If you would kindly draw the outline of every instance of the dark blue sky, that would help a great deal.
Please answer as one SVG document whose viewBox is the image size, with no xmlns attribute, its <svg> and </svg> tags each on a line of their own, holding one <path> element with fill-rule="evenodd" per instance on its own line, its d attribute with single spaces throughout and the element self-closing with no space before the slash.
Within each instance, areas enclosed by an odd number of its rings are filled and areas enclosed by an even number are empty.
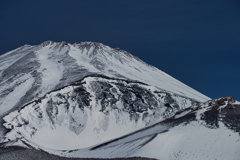
<svg viewBox="0 0 240 160">
<path fill-rule="evenodd" d="M 33 0 L 0 0 L 0 54 L 4 53 L 26 44 L 35 45 L 47 40 L 60 41 L 66 41 L 72 43 L 78 41 L 88 41 L 101 42 L 112 47 L 119 47 L 124 50 L 129 51 L 136 55 L 146 62 L 160 69 L 186 84 L 206 95 L 212 98 L 229 95 L 234 97 L 240 101 L 240 2 L 237 0 L 41 0 L 37 1 Z"/>
</svg>

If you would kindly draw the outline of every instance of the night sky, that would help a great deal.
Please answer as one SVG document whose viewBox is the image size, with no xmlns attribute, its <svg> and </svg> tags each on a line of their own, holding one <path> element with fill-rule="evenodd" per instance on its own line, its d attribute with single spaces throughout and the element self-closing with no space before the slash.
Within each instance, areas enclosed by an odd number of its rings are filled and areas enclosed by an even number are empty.
<svg viewBox="0 0 240 160">
<path fill-rule="evenodd" d="M 232 96 L 240 101 L 240 2 L 237 0 L 4 0 L 0 0 L 0 55 L 25 44 L 36 45 L 48 40 L 57 42 L 64 41 L 71 43 L 78 41 L 88 41 L 101 42 L 112 47 L 118 47 L 124 50 L 131 52 L 136 55 L 144 61 L 158 68 L 191 87 L 211 98 L 217 98 L 223 96 Z"/>
</svg>

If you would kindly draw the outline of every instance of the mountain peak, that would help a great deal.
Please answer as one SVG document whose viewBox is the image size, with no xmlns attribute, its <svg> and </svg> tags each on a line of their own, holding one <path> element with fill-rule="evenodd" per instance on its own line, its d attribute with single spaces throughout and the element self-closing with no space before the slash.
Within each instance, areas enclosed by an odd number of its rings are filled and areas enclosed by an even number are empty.
<svg viewBox="0 0 240 160">
<path fill-rule="evenodd" d="M 55 43 L 54 41 L 49 40 L 47 41 L 46 41 L 40 44 L 40 45 L 44 47 L 45 46 L 51 45 Z"/>
</svg>

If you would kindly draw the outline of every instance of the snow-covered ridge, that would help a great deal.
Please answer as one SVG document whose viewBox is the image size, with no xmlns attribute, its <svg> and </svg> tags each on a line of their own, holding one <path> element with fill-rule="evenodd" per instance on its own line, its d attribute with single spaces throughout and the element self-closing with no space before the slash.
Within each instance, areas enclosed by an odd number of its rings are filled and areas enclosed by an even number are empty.
<svg viewBox="0 0 240 160">
<path fill-rule="evenodd" d="M 99 143 L 108 140 L 115 138 L 165 119 L 171 116 L 179 110 L 184 109 L 194 104 L 199 104 L 194 99 L 190 99 L 167 91 L 161 90 L 156 87 L 137 82 L 108 78 L 101 76 L 96 77 L 88 76 L 82 80 L 58 90 L 49 93 L 43 97 L 35 100 L 25 105 L 17 111 L 12 112 L 4 117 L 4 126 L 11 130 L 4 139 L 3 142 L 14 141 L 17 139 L 26 139 L 40 146 L 53 149 L 61 149 L 63 150 L 79 148 L 85 148 Z"/>
</svg>

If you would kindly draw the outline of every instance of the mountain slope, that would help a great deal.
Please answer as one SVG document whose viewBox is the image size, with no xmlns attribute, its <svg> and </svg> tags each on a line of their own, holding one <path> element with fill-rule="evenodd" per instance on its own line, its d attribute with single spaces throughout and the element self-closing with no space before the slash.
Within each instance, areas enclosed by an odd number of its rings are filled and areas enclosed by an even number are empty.
<svg viewBox="0 0 240 160">
<path fill-rule="evenodd" d="M 71 44 L 64 42 L 57 43 L 51 41 L 47 41 L 39 45 L 33 46 L 26 45 L 0 56 L 0 114 L 2 115 L 7 112 L 32 100 L 32 99 L 41 97 L 52 90 L 58 89 L 71 83 L 93 74 L 99 74 L 111 77 L 139 81 L 159 88 L 168 91 L 197 100 L 198 101 L 202 102 L 210 99 L 154 67 L 147 64 L 132 54 L 123 50 L 111 48 L 100 43 L 87 42 L 83 42 Z"/>
<path fill-rule="evenodd" d="M 239 137 L 240 129 L 239 125 L 240 119 L 240 103 L 231 97 L 223 97 L 196 105 L 178 112 L 172 117 L 148 127 L 142 129 L 118 138 L 89 148 L 63 151 L 51 150 L 45 148 L 41 148 L 50 153 L 68 157 L 94 157 L 103 158 L 124 157 L 141 156 L 167 160 L 192 159 L 204 159 L 208 160 L 213 159 L 223 160 L 228 159 L 235 160 L 239 159 L 240 135 Z M 38 148 L 38 147 L 28 141 L 24 141 L 27 143 Z"/>
<path fill-rule="evenodd" d="M 11 130 L 5 137 L 3 142 L 12 141 L 19 139 L 26 139 L 46 148 L 68 150 L 78 148 L 85 148 L 115 138 L 165 119 L 171 116 L 179 110 L 184 109 L 191 105 L 198 104 L 198 101 L 156 88 L 142 83 L 116 79 L 100 76 L 88 76 L 82 80 L 56 91 L 52 91 L 42 98 L 35 100 L 27 104 L 18 110 L 10 113 L 3 118 L 5 122 L 4 125 L 6 128 Z"/>
</svg>

